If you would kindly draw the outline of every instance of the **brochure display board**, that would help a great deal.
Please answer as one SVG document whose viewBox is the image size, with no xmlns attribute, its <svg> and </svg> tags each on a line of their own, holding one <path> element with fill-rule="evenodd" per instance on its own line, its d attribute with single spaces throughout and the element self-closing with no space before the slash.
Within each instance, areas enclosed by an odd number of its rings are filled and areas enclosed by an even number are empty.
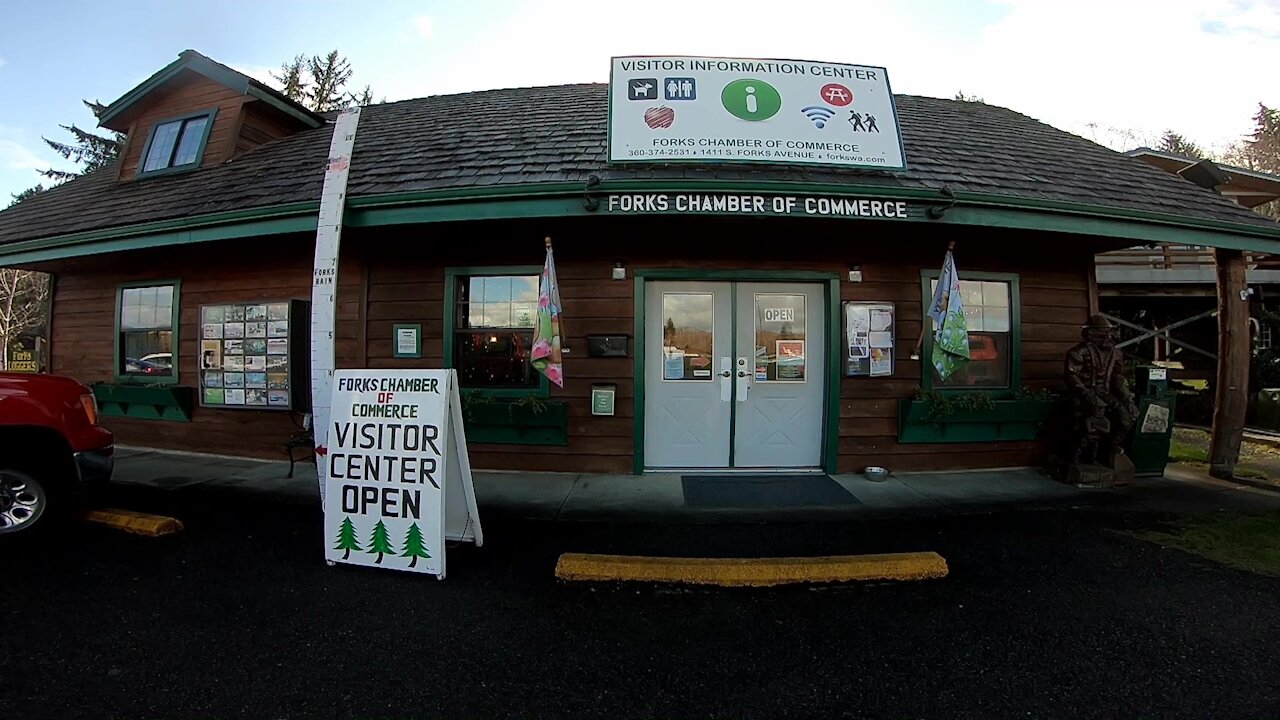
<svg viewBox="0 0 1280 720">
<path fill-rule="evenodd" d="M 326 445 L 317 446 L 317 461 L 325 466 L 324 504 L 326 557 L 329 561 L 445 576 L 445 540 L 483 543 L 463 426 L 456 370 L 339 370 L 334 373 Z"/>
<path fill-rule="evenodd" d="M 846 377 L 869 376 L 888 376 L 894 373 L 895 313 L 895 304 L 887 302 L 844 302 L 845 373 Z"/>
<path fill-rule="evenodd" d="M 305 357 L 305 327 L 299 327 L 307 314 L 305 301 L 283 300 L 203 305 L 200 309 L 200 405 L 206 407 L 238 409 L 277 410 L 301 409 L 306 407 L 306 368 L 301 359 Z"/>
</svg>

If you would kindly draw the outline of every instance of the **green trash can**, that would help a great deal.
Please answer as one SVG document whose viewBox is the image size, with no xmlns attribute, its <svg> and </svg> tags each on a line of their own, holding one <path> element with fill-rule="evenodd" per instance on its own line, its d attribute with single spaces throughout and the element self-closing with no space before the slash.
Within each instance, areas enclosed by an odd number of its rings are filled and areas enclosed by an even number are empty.
<svg viewBox="0 0 1280 720">
<path fill-rule="evenodd" d="M 1136 389 L 1135 396 L 1138 407 L 1138 413 L 1128 452 L 1137 476 L 1162 476 L 1168 460 L 1176 406 L 1176 394 L 1170 391 L 1167 377 L 1168 369 L 1154 366 L 1138 366 L 1135 370 Z"/>
<path fill-rule="evenodd" d="M 1255 425 L 1264 429 L 1280 431 L 1280 388 L 1263 388 L 1257 393 L 1255 408 Z"/>
</svg>

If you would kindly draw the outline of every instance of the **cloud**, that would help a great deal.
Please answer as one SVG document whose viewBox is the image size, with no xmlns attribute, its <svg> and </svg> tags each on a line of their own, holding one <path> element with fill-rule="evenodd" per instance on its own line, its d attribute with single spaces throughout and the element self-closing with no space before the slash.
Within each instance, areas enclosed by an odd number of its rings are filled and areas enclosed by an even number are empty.
<svg viewBox="0 0 1280 720">
<path fill-rule="evenodd" d="M 50 163 L 40 158 L 35 152 L 16 140 L 0 137 L 0 167 L 12 170 L 37 170 L 47 168 Z"/>
<path fill-rule="evenodd" d="M 0 57 L 0 69 L 2 69 L 6 64 L 6 60 L 2 57 Z"/>
<path fill-rule="evenodd" d="M 1138 136 L 1153 136 L 1170 127 L 1196 142 L 1221 149 L 1247 131 L 1258 101 L 1276 101 L 1275 88 L 1258 82 L 1255 74 L 1232 69 L 1270 67 L 1280 50 L 1280 43 L 1268 36 L 1280 31 L 1278 19 L 1257 4 L 1230 0 L 1169 0 L 1160 3 L 1077 0 L 1067 12 L 1059 4 L 1028 0 L 1004 0 L 1008 14 L 984 30 L 970 53 L 953 65 L 977 82 L 965 82 L 966 91 L 1088 137 L 1088 124 L 1134 130 Z M 1220 58 L 1230 58 L 1230 68 L 1220 65 Z"/>
<path fill-rule="evenodd" d="M 434 34 L 434 23 L 431 16 L 423 15 L 413 17 L 413 24 L 419 36 L 424 39 L 431 39 Z"/>
</svg>

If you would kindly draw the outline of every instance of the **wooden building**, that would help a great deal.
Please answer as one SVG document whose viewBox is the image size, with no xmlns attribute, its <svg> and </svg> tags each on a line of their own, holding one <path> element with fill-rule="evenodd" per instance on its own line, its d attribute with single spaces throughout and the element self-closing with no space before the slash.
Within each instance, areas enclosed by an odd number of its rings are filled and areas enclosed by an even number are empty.
<svg viewBox="0 0 1280 720">
<path fill-rule="evenodd" d="M 624 473 L 667 468 L 817 468 L 840 473 L 876 464 L 903 471 L 1033 465 L 1045 448 L 1036 438 L 1045 403 L 1026 391 L 1059 386 L 1064 355 L 1097 305 L 1094 255 L 1142 243 L 1172 243 L 1273 252 L 1280 247 L 1280 227 L 1209 191 L 1005 108 L 907 95 L 895 98 L 909 169 L 894 172 L 752 165 L 611 165 L 606 162 L 606 87 L 573 85 L 431 97 L 366 107 L 356 135 L 342 240 L 335 339 L 338 367 L 454 367 L 462 378 L 472 465 L 479 468 Z M 333 125 L 250 78 L 188 50 L 179 59 L 106 108 L 101 125 L 129 134 L 118 164 L 0 211 L 0 263 L 54 273 L 49 369 L 92 384 L 121 444 L 278 459 L 306 409 L 307 327 L 318 207 Z M 922 311 L 951 242 L 964 286 L 975 358 L 946 384 L 932 374 Z M 565 388 L 553 388 L 528 366 L 531 316 L 545 237 L 553 238 L 566 328 Z M 984 392 L 996 399 L 996 409 L 932 419 L 918 393 Z M 851 337 L 849 315 L 870 320 L 876 338 Z"/>
</svg>

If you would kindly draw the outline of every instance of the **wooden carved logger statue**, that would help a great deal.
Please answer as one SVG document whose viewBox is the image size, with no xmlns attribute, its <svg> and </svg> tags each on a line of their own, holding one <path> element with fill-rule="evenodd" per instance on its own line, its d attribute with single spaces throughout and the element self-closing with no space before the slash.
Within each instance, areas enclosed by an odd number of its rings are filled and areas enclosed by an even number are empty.
<svg viewBox="0 0 1280 720">
<path fill-rule="evenodd" d="M 1070 459 L 1073 466 L 1098 465 L 1121 471 L 1120 464 L 1131 466 L 1119 451 L 1136 418 L 1137 408 L 1132 394 L 1123 376 L 1122 352 L 1116 347 L 1119 332 L 1103 315 L 1092 315 L 1082 330 L 1082 341 L 1067 353 L 1065 365 L 1065 383 L 1072 401 L 1073 423 L 1076 443 Z"/>
</svg>

